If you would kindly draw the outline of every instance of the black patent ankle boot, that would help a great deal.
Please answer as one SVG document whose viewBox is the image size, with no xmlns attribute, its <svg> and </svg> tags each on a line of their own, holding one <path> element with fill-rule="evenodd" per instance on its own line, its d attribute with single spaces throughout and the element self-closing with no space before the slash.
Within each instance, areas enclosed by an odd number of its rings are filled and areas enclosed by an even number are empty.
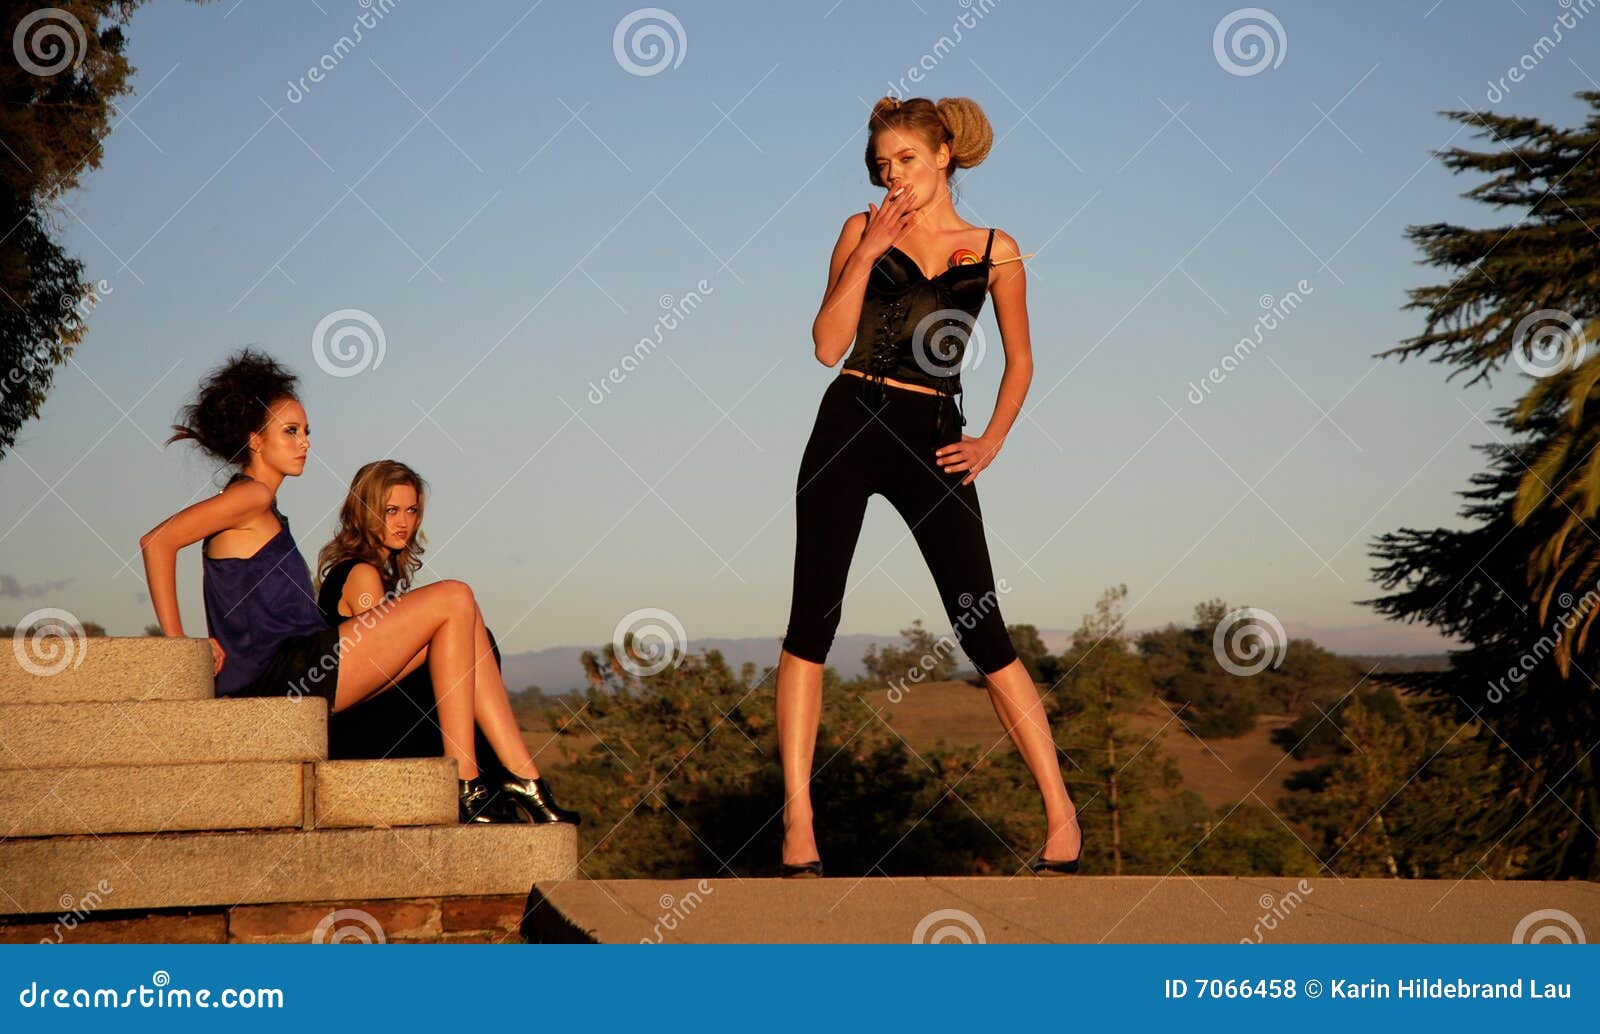
<svg viewBox="0 0 1600 1034">
<path fill-rule="evenodd" d="M 467 780 L 458 779 L 458 820 L 462 823 L 481 823 L 519 821 L 516 817 L 507 816 L 508 810 L 498 798 L 494 789 L 479 775 Z"/>
<path fill-rule="evenodd" d="M 501 796 L 525 814 L 528 821 L 535 823 L 565 822 L 575 825 L 581 824 L 581 813 L 560 807 L 555 801 L 552 793 L 543 777 L 521 778 L 508 773 L 501 785 Z"/>
</svg>

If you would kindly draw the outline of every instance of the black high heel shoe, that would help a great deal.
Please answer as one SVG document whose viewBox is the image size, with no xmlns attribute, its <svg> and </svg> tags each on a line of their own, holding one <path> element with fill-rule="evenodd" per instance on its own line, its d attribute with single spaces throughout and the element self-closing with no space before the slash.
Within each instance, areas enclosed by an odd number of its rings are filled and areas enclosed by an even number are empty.
<svg viewBox="0 0 1600 1034">
<path fill-rule="evenodd" d="M 492 786 L 480 776 L 465 780 L 458 779 L 458 822 L 465 823 L 520 822 L 520 816 L 506 806 Z"/>
<path fill-rule="evenodd" d="M 780 862 L 780 877 L 787 878 L 821 877 L 823 873 L 821 860 L 813 860 L 795 864 Z"/>
<path fill-rule="evenodd" d="M 1081 834 L 1079 855 L 1069 860 L 1052 860 L 1044 858 L 1042 852 L 1040 856 L 1031 863 L 1030 867 L 1033 873 L 1038 876 L 1063 875 L 1073 875 L 1079 871 L 1079 862 L 1082 853 Z"/>
<path fill-rule="evenodd" d="M 526 815 L 528 821 L 534 823 L 566 822 L 575 825 L 581 824 L 581 813 L 559 807 L 543 777 L 529 778 L 517 777 L 509 773 L 499 786 L 503 795 L 511 804 Z"/>
</svg>

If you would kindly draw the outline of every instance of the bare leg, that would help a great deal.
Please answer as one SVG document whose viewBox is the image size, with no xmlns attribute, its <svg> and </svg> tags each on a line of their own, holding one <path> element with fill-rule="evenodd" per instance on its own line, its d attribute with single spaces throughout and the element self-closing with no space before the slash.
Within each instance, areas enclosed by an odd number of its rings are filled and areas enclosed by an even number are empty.
<svg viewBox="0 0 1600 1034">
<path fill-rule="evenodd" d="M 1081 834 L 1074 806 L 1062 780 L 1054 742 L 1040 696 L 1022 661 L 1018 659 L 986 677 L 991 702 L 1004 729 L 1010 736 L 1038 785 L 1046 809 L 1047 835 L 1042 856 L 1053 860 L 1067 860 L 1077 857 L 1081 847 Z"/>
<path fill-rule="evenodd" d="M 478 771 L 473 748 L 473 693 L 469 690 L 450 691 L 453 685 L 471 687 L 473 678 L 476 605 L 469 588 L 460 581 L 444 581 L 408 592 L 388 607 L 377 608 L 341 622 L 340 664 L 333 710 L 340 711 L 392 685 L 397 678 L 420 663 L 418 656 L 424 648 L 437 702 L 446 755 L 457 759 L 460 779 L 472 778 Z"/>
<path fill-rule="evenodd" d="M 823 665 L 797 657 L 786 650 L 780 650 L 776 695 L 777 731 L 785 786 L 783 863 L 798 864 L 817 859 L 819 855 L 813 829 L 813 812 L 810 794 L 810 776 L 821 709 Z"/>
<path fill-rule="evenodd" d="M 475 634 L 476 646 L 476 681 L 474 693 L 474 712 L 477 723 L 502 763 L 511 774 L 520 778 L 540 778 L 540 772 L 531 755 L 511 707 L 502 674 L 495 663 L 493 650 L 479 609 L 476 618 Z"/>
</svg>

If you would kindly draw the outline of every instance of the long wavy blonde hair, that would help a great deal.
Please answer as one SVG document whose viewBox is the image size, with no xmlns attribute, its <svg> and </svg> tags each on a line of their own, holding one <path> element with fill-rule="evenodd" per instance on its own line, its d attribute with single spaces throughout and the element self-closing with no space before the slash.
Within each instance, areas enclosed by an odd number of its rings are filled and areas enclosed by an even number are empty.
<svg viewBox="0 0 1600 1034">
<path fill-rule="evenodd" d="M 341 509 L 339 530 L 318 554 L 317 592 L 331 569 L 345 559 L 353 558 L 373 564 L 378 569 L 385 593 L 404 593 L 422 562 L 425 538 L 421 530 L 427 484 L 413 469 L 398 461 L 386 459 L 366 463 L 355 474 Z M 416 492 L 418 513 L 414 532 L 404 549 L 391 553 L 387 562 L 383 559 L 385 501 L 390 489 L 400 485 L 409 485 Z"/>
</svg>

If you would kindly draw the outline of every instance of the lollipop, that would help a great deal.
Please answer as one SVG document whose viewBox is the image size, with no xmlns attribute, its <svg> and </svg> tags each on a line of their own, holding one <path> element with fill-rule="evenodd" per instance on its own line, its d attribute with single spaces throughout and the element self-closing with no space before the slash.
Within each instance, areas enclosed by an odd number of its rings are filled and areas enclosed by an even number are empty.
<svg viewBox="0 0 1600 1034">
<path fill-rule="evenodd" d="M 950 256 L 946 264 L 950 268 L 962 265 L 978 264 L 982 261 L 980 256 L 972 250 L 962 248 L 954 251 Z"/>
</svg>

